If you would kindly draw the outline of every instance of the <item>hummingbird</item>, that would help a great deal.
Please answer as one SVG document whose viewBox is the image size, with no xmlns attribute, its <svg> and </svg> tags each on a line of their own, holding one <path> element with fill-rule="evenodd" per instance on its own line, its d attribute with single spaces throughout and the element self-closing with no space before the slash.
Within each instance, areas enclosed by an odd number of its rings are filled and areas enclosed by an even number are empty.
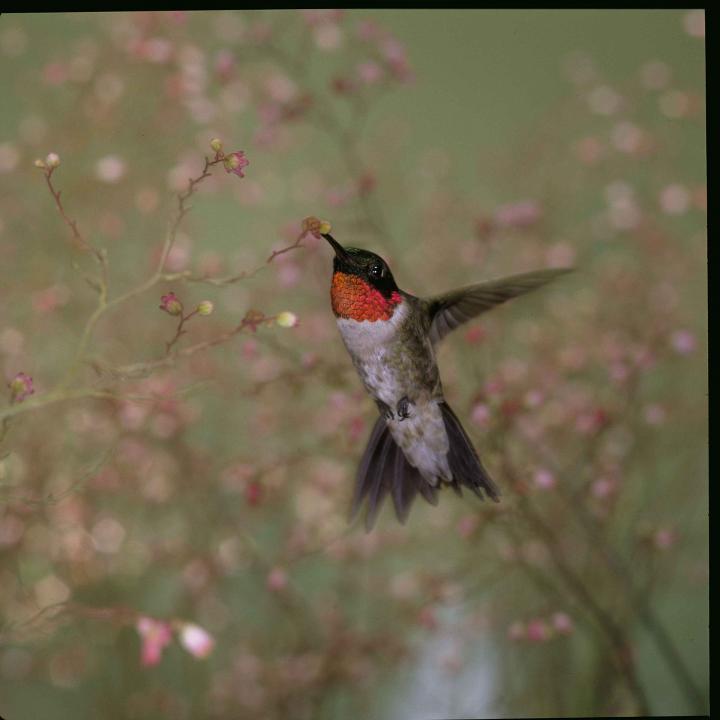
<svg viewBox="0 0 720 720">
<path fill-rule="evenodd" d="M 500 491 L 481 461 L 470 439 L 444 397 L 435 351 L 438 342 L 460 325 L 504 302 L 534 290 L 569 272 L 570 268 L 545 269 L 467 286 L 439 295 L 425 298 L 417 297 L 399 288 L 388 265 L 378 254 L 362 249 L 342 246 L 330 233 L 320 233 L 334 250 L 331 304 L 342 339 L 365 388 L 376 404 L 380 414 L 374 425 L 357 471 L 349 520 L 354 521 L 365 501 L 365 529 L 371 531 L 386 496 L 391 495 L 397 519 L 404 524 L 418 492 L 429 504 L 438 505 L 438 491 L 448 486 L 458 495 L 462 495 L 462 486 L 468 488 L 483 500 L 485 496 L 499 503 Z"/>
</svg>

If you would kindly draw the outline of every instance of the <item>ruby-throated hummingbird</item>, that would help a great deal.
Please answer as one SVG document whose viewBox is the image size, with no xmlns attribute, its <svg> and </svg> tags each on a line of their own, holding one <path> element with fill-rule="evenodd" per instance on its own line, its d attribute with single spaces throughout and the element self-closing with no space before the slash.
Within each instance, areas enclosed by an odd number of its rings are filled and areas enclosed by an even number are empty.
<svg viewBox="0 0 720 720">
<path fill-rule="evenodd" d="M 456 416 L 445 400 L 435 356 L 435 346 L 448 333 L 472 318 L 510 299 L 535 289 L 566 273 L 570 269 L 547 269 L 468 286 L 435 297 L 419 298 L 399 289 L 386 262 L 376 254 L 365 250 L 341 246 L 330 234 L 322 233 L 335 251 L 331 289 L 331 303 L 342 338 L 364 385 L 380 411 L 358 469 L 350 518 L 355 517 L 367 497 L 365 528 L 371 530 L 386 494 L 391 494 L 399 522 L 406 520 L 413 500 L 418 492 L 431 504 L 437 504 L 437 491 L 447 484 L 460 496 L 465 485 L 483 499 L 483 492 L 498 503 L 500 494 Z"/>
</svg>

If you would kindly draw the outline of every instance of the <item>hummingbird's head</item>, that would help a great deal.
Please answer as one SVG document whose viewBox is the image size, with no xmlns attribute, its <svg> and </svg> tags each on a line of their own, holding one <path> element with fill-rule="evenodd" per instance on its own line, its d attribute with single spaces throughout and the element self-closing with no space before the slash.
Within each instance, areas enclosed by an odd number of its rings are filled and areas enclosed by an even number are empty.
<svg viewBox="0 0 720 720">
<path fill-rule="evenodd" d="M 361 321 L 366 320 L 372 322 L 391 319 L 396 307 L 404 301 L 387 264 L 379 255 L 366 250 L 342 246 L 329 234 L 322 234 L 335 251 L 331 296 L 333 310 L 336 316 Z"/>
</svg>

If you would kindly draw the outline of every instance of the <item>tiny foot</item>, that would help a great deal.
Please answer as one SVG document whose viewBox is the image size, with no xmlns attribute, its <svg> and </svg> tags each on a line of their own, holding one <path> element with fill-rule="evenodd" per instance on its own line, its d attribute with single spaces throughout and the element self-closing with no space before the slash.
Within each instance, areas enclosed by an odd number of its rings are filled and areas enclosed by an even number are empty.
<svg viewBox="0 0 720 720">
<path fill-rule="evenodd" d="M 390 420 L 394 419 L 394 415 L 390 407 L 385 403 L 381 400 L 375 400 L 375 401 L 378 408 L 381 414 L 386 420 Z"/>
<path fill-rule="evenodd" d="M 410 417 L 409 411 L 410 405 L 413 404 L 407 396 L 405 396 L 398 402 L 397 407 L 397 412 L 399 420 L 401 421 Z"/>
</svg>

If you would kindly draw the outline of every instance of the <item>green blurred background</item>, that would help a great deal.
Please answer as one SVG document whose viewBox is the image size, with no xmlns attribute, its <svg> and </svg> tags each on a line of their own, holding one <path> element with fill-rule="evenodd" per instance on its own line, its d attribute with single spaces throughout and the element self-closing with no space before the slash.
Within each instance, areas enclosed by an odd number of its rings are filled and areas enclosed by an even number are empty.
<svg viewBox="0 0 720 720">
<path fill-rule="evenodd" d="M 2 15 L 0 79 L 4 100 L 0 123 L 0 353 L 7 380 L 22 371 L 34 377 L 36 410 L 15 414 L 0 448 L 0 630 L 0 714 L 7 718 L 364 717 L 407 718 L 701 713 L 707 709 L 707 334 L 704 19 L 701 11 L 312 11 Z M 268 253 L 293 243 L 307 214 L 328 218 L 339 241 L 376 250 L 389 260 L 400 286 L 418 294 L 547 265 L 576 264 L 579 272 L 560 287 L 517 301 L 458 332 L 439 353 L 447 395 L 504 491 L 500 507 L 444 496 L 439 508 L 415 507 L 407 527 L 397 527 L 388 507 L 372 535 L 344 524 L 354 470 L 375 412 L 344 354 L 328 304 L 330 252 L 311 239 L 267 265 Z M 162 282 L 104 315 L 86 352 L 100 374 L 83 362 L 72 381 L 118 396 L 41 404 L 65 375 L 97 298 L 81 276 L 97 271 L 91 257 L 73 248 L 34 160 L 56 151 L 62 163 L 52 178 L 87 239 L 108 251 L 111 299 L 151 276 L 178 191 L 200 170 L 212 136 L 250 159 L 245 179 L 216 171 L 194 198 L 165 270 L 220 278 L 262 266 L 256 277 L 232 283 Z M 175 323 L 156 308 L 161 294 L 173 289 L 188 307 L 206 298 L 217 305 L 212 317 L 194 319 L 180 347 L 231 329 L 251 307 L 269 316 L 290 309 L 301 318 L 297 329 L 264 326 L 142 378 L 123 376 L 128 365 L 160 359 Z M 143 666 L 136 618 L 198 623 L 216 638 L 211 656 L 198 661 L 173 641 L 156 666 Z"/>
</svg>

